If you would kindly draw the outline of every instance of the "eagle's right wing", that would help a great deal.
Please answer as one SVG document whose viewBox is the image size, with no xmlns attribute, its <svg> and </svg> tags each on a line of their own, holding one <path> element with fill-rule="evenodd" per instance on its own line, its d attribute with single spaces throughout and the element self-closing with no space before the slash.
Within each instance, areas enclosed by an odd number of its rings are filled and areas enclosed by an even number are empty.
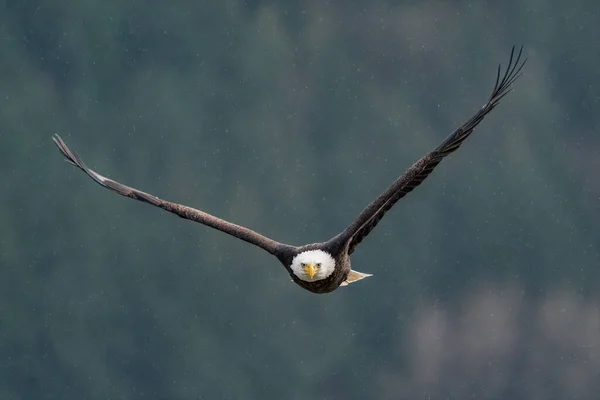
<svg viewBox="0 0 600 400">
<path fill-rule="evenodd" d="M 229 222 L 199 210 L 183 205 L 163 200 L 155 196 L 127 186 L 103 176 L 88 168 L 78 155 L 69 149 L 66 144 L 58 135 L 54 135 L 53 140 L 59 149 L 69 162 L 80 169 L 96 182 L 102 186 L 111 190 L 121 195 L 159 207 L 180 217 L 200 223 L 221 231 L 240 239 L 260 247 L 272 254 L 275 254 L 276 250 L 281 244 L 258 233 L 250 229 Z"/>
</svg>

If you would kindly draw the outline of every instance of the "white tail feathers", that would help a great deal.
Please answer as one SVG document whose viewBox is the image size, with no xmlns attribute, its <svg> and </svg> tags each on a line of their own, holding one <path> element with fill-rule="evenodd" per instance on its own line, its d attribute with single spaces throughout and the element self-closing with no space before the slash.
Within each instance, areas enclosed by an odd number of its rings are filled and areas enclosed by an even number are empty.
<svg viewBox="0 0 600 400">
<path fill-rule="evenodd" d="M 368 274 L 359 272 L 357 271 L 351 270 L 347 277 L 347 279 L 343 282 L 342 282 L 340 286 L 346 286 L 351 283 L 355 282 L 368 277 L 372 276 L 372 274 Z"/>
</svg>

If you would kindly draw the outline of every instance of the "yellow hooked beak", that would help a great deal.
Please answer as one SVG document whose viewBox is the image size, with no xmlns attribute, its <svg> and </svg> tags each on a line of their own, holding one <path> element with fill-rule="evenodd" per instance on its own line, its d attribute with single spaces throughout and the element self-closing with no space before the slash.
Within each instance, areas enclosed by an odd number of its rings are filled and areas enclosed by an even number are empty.
<svg viewBox="0 0 600 400">
<path fill-rule="evenodd" d="M 305 273 L 309 276 L 311 280 L 312 280 L 317 271 L 317 268 L 315 264 L 309 263 L 304 267 L 304 269 Z"/>
</svg>

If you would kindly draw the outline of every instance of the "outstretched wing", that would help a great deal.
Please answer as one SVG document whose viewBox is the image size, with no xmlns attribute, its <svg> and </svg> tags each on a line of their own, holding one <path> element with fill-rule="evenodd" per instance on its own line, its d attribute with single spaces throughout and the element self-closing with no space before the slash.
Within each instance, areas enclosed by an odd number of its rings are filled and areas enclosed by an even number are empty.
<svg viewBox="0 0 600 400">
<path fill-rule="evenodd" d="M 515 59 L 515 47 L 513 46 L 508 66 L 501 78 L 501 65 L 498 66 L 496 83 L 489 99 L 479 111 L 449 136 L 443 143 L 430 153 L 423 157 L 414 164 L 376 199 L 364 209 L 355 221 L 340 235 L 350 240 L 349 249 L 350 254 L 354 251 L 355 247 L 366 237 L 395 203 L 423 182 L 440 162 L 444 158 L 459 148 L 466 138 L 470 136 L 476 126 L 482 121 L 485 116 L 495 108 L 503 97 L 510 92 L 510 85 L 521 75 L 521 71 L 527 60 L 521 61 L 522 47 Z"/>
<path fill-rule="evenodd" d="M 127 186 L 107 178 L 89 169 L 77 154 L 70 150 L 60 136 L 56 135 L 52 139 L 59 149 L 69 162 L 83 171 L 96 182 L 102 186 L 124 196 L 150 204 L 175 214 L 183 218 L 204 224 L 262 248 L 274 255 L 276 250 L 281 244 L 254 231 L 244 227 L 231 223 L 219 218 L 196 209 L 168 201 L 162 200 L 155 196 Z"/>
</svg>

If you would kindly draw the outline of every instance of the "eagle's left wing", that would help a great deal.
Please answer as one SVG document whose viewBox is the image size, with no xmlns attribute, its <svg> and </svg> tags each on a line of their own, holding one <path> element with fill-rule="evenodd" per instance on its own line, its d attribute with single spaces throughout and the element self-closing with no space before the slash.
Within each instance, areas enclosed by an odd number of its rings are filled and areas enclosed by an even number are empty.
<svg viewBox="0 0 600 400">
<path fill-rule="evenodd" d="M 354 251 L 355 247 L 366 237 L 395 203 L 423 182 L 440 162 L 444 158 L 458 149 L 465 139 L 470 136 L 474 129 L 488 113 L 492 111 L 502 98 L 509 93 L 511 84 L 519 77 L 526 60 L 521 61 L 522 47 L 515 59 L 515 47 L 513 46 L 508 66 L 501 79 L 501 66 L 498 67 L 496 83 L 488 101 L 478 112 L 456 130 L 440 145 L 434 150 L 416 162 L 375 200 L 363 210 L 356 220 L 340 235 L 350 240 L 349 249 L 350 254 Z"/>
</svg>

